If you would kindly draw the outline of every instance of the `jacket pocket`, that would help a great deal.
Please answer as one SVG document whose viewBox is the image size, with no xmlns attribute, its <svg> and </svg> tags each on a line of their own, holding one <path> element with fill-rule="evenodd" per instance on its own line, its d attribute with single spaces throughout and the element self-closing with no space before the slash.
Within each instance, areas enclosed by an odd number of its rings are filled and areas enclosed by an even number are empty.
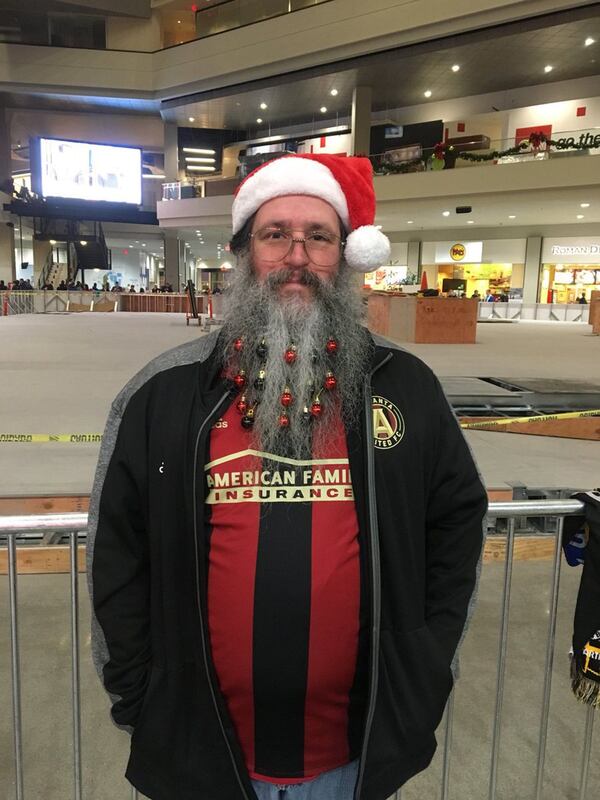
<svg viewBox="0 0 600 800">
<path fill-rule="evenodd" d="M 441 648 L 426 625 L 410 632 L 392 631 L 381 631 L 380 699 L 387 707 L 388 725 L 395 729 L 396 735 L 404 739 L 408 748 L 419 740 L 433 735 L 442 717 L 447 699 L 452 687 L 452 675 Z"/>
</svg>

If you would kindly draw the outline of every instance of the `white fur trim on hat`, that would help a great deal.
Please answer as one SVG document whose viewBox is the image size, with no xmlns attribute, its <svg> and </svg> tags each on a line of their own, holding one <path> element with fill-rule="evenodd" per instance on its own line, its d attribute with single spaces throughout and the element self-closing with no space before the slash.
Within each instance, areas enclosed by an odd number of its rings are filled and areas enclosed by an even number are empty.
<svg viewBox="0 0 600 800">
<path fill-rule="evenodd" d="M 344 251 L 344 256 L 347 263 L 351 268 L 359 272 L 369 272 L 389 262 L 391 253 L 389 238 L 373 225 L 365 225 L 356 229 L 347 236 Z"/>
<path fill-rule="evenodd" d="M 265 202 L 276 197 L 287 195 L 307 195 L 317 197 L 329 203 L 338 214 L 346 230 L 350 228 L 348 208 L 344 193 L 328 168 L 316 161 L 291 156 L 277 159 L 267 164 L 248 177 L 240 187 L 232 205 L 232 224 L 233 234 L 237 233 L 245 223 Z"/>
</svg>

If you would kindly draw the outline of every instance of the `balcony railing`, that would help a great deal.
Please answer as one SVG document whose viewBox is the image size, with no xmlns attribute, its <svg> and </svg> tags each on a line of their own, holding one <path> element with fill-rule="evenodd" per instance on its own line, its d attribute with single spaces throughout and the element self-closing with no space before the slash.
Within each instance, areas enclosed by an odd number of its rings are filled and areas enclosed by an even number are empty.
<svg viewBox="0 0 600 800">
<path fill-rule="evenodd" d="M 476 796 L 460 795 L 467 800 L 496 800 L 498 793 L 498 772 L 503 719 L 505 687 L 512 677 L 506 663 L 509 644 L 511 601 L 515 540 L 526 518 L 538 523 L 541 535 L 553 540 L 553 563 L 548 585 L 535 585 L 535 593 L 547 599 L 547 606 L 535 622 L 536 626 L 547 629 L 542 659 L 531 655 L 531 661 L 543 682 L 539 705 L 533 695 L 529 700 L 539 721 L 535 761 L 530 778 L 533 791 L 519 796 L 533 800 L 564 797 L 553 793 L 545 780 L 547 743 L 550 726 L 550 708 L 562 562 L 561 553 L 562 534 L 565 516 L 584 515 L 584 505 L 577 500 L 544 500 L 540 501 L 496 502 L 489 505 L 488 525 L 501 539 L 504 546 L 503 588 L 498 606 L 499 622 L 496 632 L 498 642 L 493 715 L 488 725 L 492 730 L 490 745 L 479 757 L 489 761 L 487 787 L 479 787 Z M 79 544 L 83 539 L 87 524 L 87 514 L 54 514 L 43 516 L 26 516 L 0 517 L 0 541 L 7 540 L 8 584 L 10 615 L 10 674 L 12 689 L 12 739 L 15 799 L 24 800 L 27 778 L 23 755 L 21 636 L 25 633 L 19 622 L 17 551 L 17 539 L 36 533 L 54 534 L 58 532 L 67 535 L 69 543 L 70 599 L 71 695 L 73 740 L 72 754 L 72 798 L 82 799 L 82 762 L 84 754 L 81 747 L 82 695 L 80 676 L 80 655 Z M 560 768 L 567 784 L 567 797 L 589 800 L 590 771 L 594 710 L 587 706 L 582 734 L 583 746 L 574 748 L 580 756 L 578 763 L 563 757 Z M 455 696 L 453 691 L 446 708 L 439 798 L 446 800 L 450 797 L 453 734 L 461 733 L 454 723 Z M 573 746 L 568 729 L 559 726 L 553 735 L 560 737 L 564 748 Z M 573 720 L 578 709 L 574 698 L 568 697 L 573 704 Z M 87 770 L 93 769 L 94 757 L 91 753 Z M 463 647 L 462 668 L 467 667 Z M 566 643 L 561 640 L 560 650 L 566 650 Z M 527 762 L 525 739 L 523 763 Z M 572 614 L 573 609 L 569 607 L 564 612 Z"/>
<path fill-rule="evenodd" d="M 600 135 L 594 135 L 588 130 L 560 131 L 547 138 L 543 133 L 533 133 L 527 138 L 519 140 L 512 139 L 492 140 L 483 135 L 464 136 L 452 138 L 433 147 L 424 148 L 417 144 L 394 148 L 369 156 L 375 173 L 381 175 L 436 171 L 474 166 L 494 166 L 519 163 L 547 161 L 551 159 L 578 156 L 600 155 Z"/>
</svg>

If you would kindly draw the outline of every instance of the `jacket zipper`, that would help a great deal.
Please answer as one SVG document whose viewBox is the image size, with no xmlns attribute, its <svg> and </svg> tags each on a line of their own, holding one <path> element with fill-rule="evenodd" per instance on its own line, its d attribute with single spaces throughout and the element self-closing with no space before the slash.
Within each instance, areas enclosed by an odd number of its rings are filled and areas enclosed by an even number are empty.
<svg viewBox="0 0 600 800">
<path fill-rule="evenodd" d="M 374 714 L 378 683 L 381 603 L 380 558 L 375 486 L 375 476 L 372 410 L 372 378 L 379 369 L 393 357 L 389 352 L 386 357 L 370 372 L 365 381 L 364 388 L 367 471 L 367 495 L 370 541 L 370 557 L 372 596 L 371 665 L 369 688 L 369 698 L 365 722 L 365 728 L 354 796 L 354 800 L 360 800 L 366 762 L 367 751 Z"/>
<path fill-rule="evenodd" d="M 197 602 L 200 624 L 204 665 L 214 707 L 222 734 L 225 741 L 238 783 L 245 800 L 250 800 L 243 783 L 235 758 L 220 712 L 217 701 L 216 692 L 211 677 L 209 668 L 205 626 L 202 612 L 199 567 L 199 558 L 197 522 L 197 469 L 199 444 L 204 430 L 230 395 L 230 391 L 228 390 L 221 397 L 206 417 L 199 429 L 197 434 L 194 448 L 193 479 L 192 497 L 193 501 L 193 519 L 194 541 L 196 561 L 196 586 Z"/>
</svg>

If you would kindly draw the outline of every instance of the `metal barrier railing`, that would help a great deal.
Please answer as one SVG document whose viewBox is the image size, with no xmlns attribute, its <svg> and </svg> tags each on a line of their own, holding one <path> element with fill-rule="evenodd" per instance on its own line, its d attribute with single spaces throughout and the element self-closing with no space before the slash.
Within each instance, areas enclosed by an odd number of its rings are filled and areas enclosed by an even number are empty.
<svg viewBox="0 0 600 800">
<path fill-rule="evenodd" d="M 539 532 L 543 536 L 555 536 L 550 606 L 545 658 L 544 682 L 538 742 L 535 790 L 535 800 L 543 800 L 544 775 L 560 579 L 562 531 L 565 517 L 584 513 L 584 504 L 575 500 L 543 500 L 539 501 L 495 502 L 489 504 L 488 519 L 507 519 L 506 546 L 494 717 L 488 791 L 488 800 L 496 800 L 505 675 L 515 531 L 517 518 L 538 517 L 557 517 L 558 525 L 554 532 Z M 87 530 L 87 514 L 71 513 L 37 516 L 0 516 L 0 536 L 8 536 L 8 570 L 9 586 L 13 730 L 16 800 L 25 800 L 22 749 L 21 680 L 18 619 L 16 537 L 23 534 L 59 532 L 69 535 L 70 557 L 72 695 L 73 713 L 73 797 L 77 800 L 82 798 L 81 707 L 80 665 L 79 656 L 78 533 Z M 454 695 L 452 691 L 446 708 L 440 800 L 448 800 L 449 796 L 453 725 Z M 593 708 L 587 708 L 577 799 L 585 800 L 588 788 L 593 726 Z M 139 797 L 136 790 L 132 788 L 132 799 Z M 398 790 L 394 800 L 400 800 L 401 794 Z"/>
</svg>

